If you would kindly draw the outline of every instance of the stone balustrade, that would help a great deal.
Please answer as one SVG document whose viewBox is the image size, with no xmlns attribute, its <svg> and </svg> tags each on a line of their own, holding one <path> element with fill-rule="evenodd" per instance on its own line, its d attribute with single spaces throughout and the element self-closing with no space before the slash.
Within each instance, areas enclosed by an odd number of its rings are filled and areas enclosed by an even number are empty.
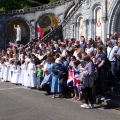
<svg viewBox="0 0 120 120">
<path fill-rule="evenodd" d="M 59 28 L 60 30 L 61 25 L 63 28 L 71 18 L 79 8 L 85 1 L 86 0 L 79 0 L 78 2 L 73 9 L 69 14 L 64 20 L 63 23 L 62 23 L 54 30 L 49 33 L 42 39 L 44 42 L 48 42 L 51 35 L 52 36 Z"/>
<path fill-rule="evenodd" d="M 73 9 L 69 14 L 64 21 L 62 25 L 64 27 L 70 19 L 75 13 L 79 8 L 85 1 L 86 0 L 79 0 L 77 4 L 75 5 Z"/>
<path fill-rule="evenodd" d="M 71 0 L 59 0 L 59 1 L 52 3 L 41 6 L 28 8 L 27 9 L 23 9 L 11 10 L 5 11 L 4 14 L 20 14 L 29 12 L 42 11 L 48 9 L 55 8 L 53 7 L 59 6 L 67 2 L 73 1 Z"/>
</svg>

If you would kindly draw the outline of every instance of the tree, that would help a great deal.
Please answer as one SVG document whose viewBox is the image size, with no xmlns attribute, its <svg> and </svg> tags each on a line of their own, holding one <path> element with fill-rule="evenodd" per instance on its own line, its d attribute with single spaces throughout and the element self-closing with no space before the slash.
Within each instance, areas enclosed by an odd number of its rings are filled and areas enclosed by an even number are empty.
<svg viewBox="0 0 120 120">
<path fill-rule="evenodd" d="M 50 3 L 53 3 L 59 1 L 57 0 L 50 0 Z"/>
<path fill-rule="evenodd" d="M 44 4 L 52 3 L 57 1 L 59 0 L 0 0 L 0 11 L 13 10 L 20 9 L 24 9 L 32 7 L 40 6 Z"/>
</svg>

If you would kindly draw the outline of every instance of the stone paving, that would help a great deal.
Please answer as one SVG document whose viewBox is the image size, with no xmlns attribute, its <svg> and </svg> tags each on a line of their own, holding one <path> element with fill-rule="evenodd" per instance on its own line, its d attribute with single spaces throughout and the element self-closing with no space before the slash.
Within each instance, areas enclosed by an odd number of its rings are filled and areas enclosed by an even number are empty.
<svg viewBox="0 0 120 120">
<path fill-rule="evenodd" d="M 80 120 L 119 120 L 120 116 L 120 112 L 115 110 L 109 109 L 104 110 L 104 109 L 97 106 L 93 109 L 83 109 L 78 106 L 82 103 L 81 102 L 77 102 L 70 99 L 60 99 L 58 98 L 54 99 L 50 98 L 53 96 L 46 96 L 44 95 L 44 91 L 40 91 L 27 89 L 27 88 L 22 86 L 18 86 L 8 83 L 4 82 L 0 82 L 0 120 Z"/>
</svg>

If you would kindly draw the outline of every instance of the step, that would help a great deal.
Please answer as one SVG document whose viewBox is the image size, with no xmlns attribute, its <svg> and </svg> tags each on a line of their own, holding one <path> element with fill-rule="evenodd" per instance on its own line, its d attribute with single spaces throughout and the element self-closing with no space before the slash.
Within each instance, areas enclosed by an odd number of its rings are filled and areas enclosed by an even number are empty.
<svg viewBox="0 0 120 120">
<path fill-rule="evenodd" d="M 116 108 L 120 107 L 120 100 L 112 99 L 105 99 L 103 102 L 102 100 L 102 104 L 107 106 Z"/>
<path fill-rule="evenodd" d="M 120 88 L 119 87 L 115 87 L 107 86 L 106 89 L 107 87 L 106 91 L 109 92 L 113 92 L 111 93 L 116 92 L 120 93 Z"/>
<path fill-rule="evenodd" d="M 106 97 L 112 99 L 120 100 L 120 93 L 116 92 L 106 92 Z"/>
</svg>

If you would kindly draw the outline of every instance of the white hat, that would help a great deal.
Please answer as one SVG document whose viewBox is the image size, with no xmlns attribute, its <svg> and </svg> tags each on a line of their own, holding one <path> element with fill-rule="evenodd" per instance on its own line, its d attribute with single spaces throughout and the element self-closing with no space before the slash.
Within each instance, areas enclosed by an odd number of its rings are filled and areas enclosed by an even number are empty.
<svg viewBox="0 0 120 120">
<path fill-rule="evenodd" d="M 57 58 L 55 61 L 55 63 L 60 64 L 60 58 Z"/>
</svg>

